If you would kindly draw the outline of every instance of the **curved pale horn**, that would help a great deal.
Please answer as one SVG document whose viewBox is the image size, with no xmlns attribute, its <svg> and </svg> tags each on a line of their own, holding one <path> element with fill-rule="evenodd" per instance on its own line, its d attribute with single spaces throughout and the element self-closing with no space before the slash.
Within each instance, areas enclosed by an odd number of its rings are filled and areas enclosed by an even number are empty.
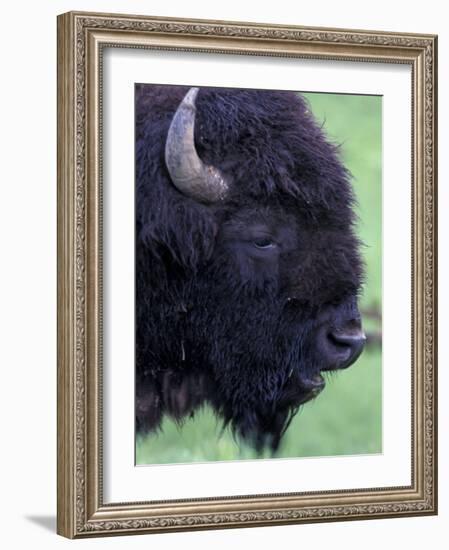
<svg viewBox="0 0 449 550">
<path fill-rule="evenodd" d="M 194 131 L 196 110 L 195 101 L 200 88 L 193 87 L 188 92 L 179 106 L 173 118 L 168 132 L 165 149 L 165 162 L 174 185 L 184 194 L 189 196 L 200 202 L 211 203 L 224 199 L 229 186 L 218 169 L 207 165 L 198 157 L 194 142 Z"/>
</svg>

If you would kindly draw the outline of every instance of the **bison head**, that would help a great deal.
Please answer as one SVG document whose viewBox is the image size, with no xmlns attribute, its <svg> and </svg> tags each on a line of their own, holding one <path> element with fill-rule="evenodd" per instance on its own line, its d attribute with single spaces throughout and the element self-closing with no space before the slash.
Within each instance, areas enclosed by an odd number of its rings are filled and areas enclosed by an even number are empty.
<svg viewBox="0 0 449 550">
<path fill-rule="evenodd" d="M 164 413 L 180 420 L 206 402 L 239 434 L 259 449 L 269 445 L 274 451 L 299 406 L 316 396 L 326 385 L 322 373 L 349 367 L 361 353 L 364 341 L 357 301 L 363 271 L 354 230 L 354 200 L 348 174 L 339 158 L 337 148 L 326 139 L 300 95 L 292 92 L 138 85 L 136 98 L 136 417 L 138 431 L 156 430 Z"/>
</svg>

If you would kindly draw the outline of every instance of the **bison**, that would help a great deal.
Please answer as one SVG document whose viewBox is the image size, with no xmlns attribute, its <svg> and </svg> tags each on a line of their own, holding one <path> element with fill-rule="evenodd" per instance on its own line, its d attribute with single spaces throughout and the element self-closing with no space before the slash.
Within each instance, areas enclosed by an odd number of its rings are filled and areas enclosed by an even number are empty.
<svg viewBox="0 0 449 550">
<path fill-rule="evenodd" d="M 138 84 L 136 92 L 136 431 L 143 434 L 158 429 L 165 414 L 180 422 L 206 403 L 241 438 L 258 450 L 276 450 L 287 427 L 301 405 L 318 395 L 326 385 L 322 373 L 347 368 L 360 356 L 365 340 L 357 303 L 364 271 L 355 230 L 354 196 L 349 175 L 340 158 L 338 148 L 328 140 L 299 93 L 287 91 L 187 87 Z"/>
</svg>

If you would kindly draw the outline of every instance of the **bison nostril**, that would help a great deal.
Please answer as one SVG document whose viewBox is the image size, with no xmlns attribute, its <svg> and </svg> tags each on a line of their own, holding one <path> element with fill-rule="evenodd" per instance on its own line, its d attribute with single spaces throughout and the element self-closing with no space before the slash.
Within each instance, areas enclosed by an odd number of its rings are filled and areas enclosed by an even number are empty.
<svg viewBox="0 0 449 550">
<path fill-rule="evenodd" d="M 351 366 L 360 355 L 364 347 L 366 340 L 366 336 L 358 323 L 358 326 L 349 326 L 340 329 L 334 328 L 327 333 L 328 351 L 330 366 L 322 370 L 342 369 Z"/>
<path fill-rule="evenodd" d="M 350 347 L 357 346 L 364 343 L 366 339 L 365 335 L 361 328 L 357 328 L 359 329 L 349 331 L 336 329 L 330 332 L 329 333 L 329 337 L 335 344 L 343 346 L 348 346 Z"/>
</svg>

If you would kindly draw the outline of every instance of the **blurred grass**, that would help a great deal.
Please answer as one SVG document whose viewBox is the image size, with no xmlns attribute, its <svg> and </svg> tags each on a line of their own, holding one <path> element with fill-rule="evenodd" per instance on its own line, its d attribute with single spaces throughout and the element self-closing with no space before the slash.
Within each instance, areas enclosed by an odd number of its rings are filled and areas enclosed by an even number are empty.
<svg viewBox="0 0 449 550">
<path fill-rule="evenodd" d="M 295 417 L 285 435 L 276 457 L 307 457 L 380 453 L 382 448 L 382 374 L 380 346 L 373 346 L 366 349 L 355 365 L 344 371 L 328 376 L 326 389 L 315 400 L 305 405 Z M 366 265 L 366 279 L 360 303 L 362 312 L 368 310 L 381 312 L 382 292 L 381 234 L 382 226 L 381 214 L 382 210 L 381 176 L 382 164 L 382 108 L 381 97 L 312 93 L 303 93 L 317 120 L 324 128 L 330 140 L 341 146 L 341 158 L 351 173 L 358 202 L 358 233 L 364 244 L 362 252 Z M 220 422 L 209 408 L 204 408 L 180 427 L 165 417 L 161 432 L 136 440 L 136 464 L 144 464 L 236 460 L 259 458 L 251 447 L 235 441 L 227 429 L 222 434 Z M 364 324 L 368 330 L 380 330 L 379 321 L 364 317 Z"/>
</svg>

